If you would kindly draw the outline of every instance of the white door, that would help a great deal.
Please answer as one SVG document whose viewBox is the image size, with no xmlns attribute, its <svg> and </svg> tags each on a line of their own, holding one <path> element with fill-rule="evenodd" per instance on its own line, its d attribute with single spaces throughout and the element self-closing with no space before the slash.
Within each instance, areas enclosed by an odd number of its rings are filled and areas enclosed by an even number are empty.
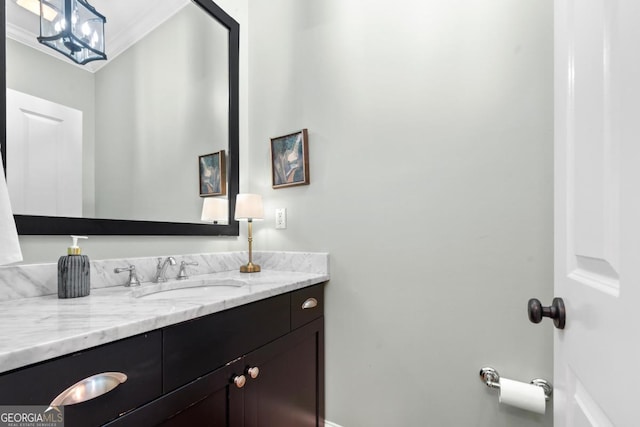
<svg viewBox="0 0 640 427">
<path fill-rule="evenodd" d="M 82 173 L 83 169 L 82 154 L 82 111 L 7 88 L 7 184 L 14 214 L 55 216 L 82 217 Z"/>
<path fill-rule="evenodd" d="M 563 298 L 567 317 L 565 330 L 555 330 L 554 381 L 554 427 L 595 426 L 640 427 L 640 0 L 555 0 L 555 228 L 555 296 Z"/>
</svg>

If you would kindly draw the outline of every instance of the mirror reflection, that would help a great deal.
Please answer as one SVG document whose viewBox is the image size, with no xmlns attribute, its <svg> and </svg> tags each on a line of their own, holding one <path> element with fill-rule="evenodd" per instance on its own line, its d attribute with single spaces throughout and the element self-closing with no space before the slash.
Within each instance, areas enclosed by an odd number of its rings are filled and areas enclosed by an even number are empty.
<svg viewBox="0 0 640 427">
<path fill-rule="evenodd" d="M 201 222 L 204 197 L 200 197 L 199 157 L 223 151 L 231 156 L 229 148 L 229 31 L 194 4 L 182 0 L 170 2 L 174 10 L 153 24 L 125 46 L 120 28 L 127 28 L 132 22 L 117 22 L 122 12 L 109 14 L 108 2 L 91 2 L 107 19 L 106 32 L 108 61 L 97 61 L 80 67 L 54 51 L 38 48 L 36 37 L 39 17 L 16 5 L 14 0 L 7 0 L 6 80 L 7 84 L 7 181 L 15 214 L 150 221 Z M 115 28 L 119 38 L 114 43 L 120 51 L 109 50 L 109 32 Z M 228 175 L 223 172 L 221 185 L 228 186 Z M 120 9 L 128 7 L 128 3 L 120 3 Z"/>
</svg>

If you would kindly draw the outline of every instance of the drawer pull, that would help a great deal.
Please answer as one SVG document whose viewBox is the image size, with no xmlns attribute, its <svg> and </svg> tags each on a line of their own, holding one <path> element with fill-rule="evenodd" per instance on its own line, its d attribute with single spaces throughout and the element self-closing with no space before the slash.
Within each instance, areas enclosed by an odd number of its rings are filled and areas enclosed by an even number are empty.
<svg viewBox="0 0 640 427">
<path fill-rule="evenodd" d="M 308 299 L 304 301 L 301 307 L 303 308 L 301 309 L 311 309 L 317 307 L 318 303 L 318 301 L 314 298 L 308 298 Z"/>
<path fill-rule="evenodd" d="M 84 379 L 71 386 L 58 395 L 50 404 L 49 409 L 56 407 L 70 405 L 85 402 L 109 392 L 128 379 L 126 374 L 118 372 L 106 372 L 97 374 Z"/>
<path fill-rule="evenodd" d="M 236 386 L 238 388 L 243 388 L 246 383 L 246 377 L 243 375 L 238 375 L 233 378 L 233 382 Z"/>
<path fill-rule="evenodd" d="M 252 379 L 256 379 L 259 375 L 260 371 L 258 367 L 256 366 L 257 367 L 252 367 L 247 369 L 247 373 Z"/>
</svg>

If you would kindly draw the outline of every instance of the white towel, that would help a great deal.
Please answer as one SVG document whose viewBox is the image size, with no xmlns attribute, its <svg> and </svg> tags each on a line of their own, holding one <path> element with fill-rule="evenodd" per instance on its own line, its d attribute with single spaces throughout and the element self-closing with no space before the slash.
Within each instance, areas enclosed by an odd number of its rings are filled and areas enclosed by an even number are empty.
<svg viewBox="0 0 640 427">
<path fill-rule="evenodd" d="M 0 265 L 18 262 L 23 260 L 16 227 L 11 207 L 1 156 L 0 157 Z"/>
</svg>

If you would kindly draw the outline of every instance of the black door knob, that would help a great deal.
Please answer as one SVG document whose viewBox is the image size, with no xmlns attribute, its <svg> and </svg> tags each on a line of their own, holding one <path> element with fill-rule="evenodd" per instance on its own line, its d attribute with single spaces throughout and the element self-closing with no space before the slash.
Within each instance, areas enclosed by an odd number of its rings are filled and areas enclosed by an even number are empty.
<svg viewBox="0 0 640 427">
<path fill-rule="evenodd" d="M 566 318 L 566 311 L 562 298 L 554 298 L 550 307 L 543 307 L 541 303 L 538 299 L 533 298 L 528 301 L 528 312 L 529 320 L 533 323 L 540 323 L 543 317 L 548 317 L 553 319 L 555 327 L 559 329 L 564 329 Z"/>
</svg>

